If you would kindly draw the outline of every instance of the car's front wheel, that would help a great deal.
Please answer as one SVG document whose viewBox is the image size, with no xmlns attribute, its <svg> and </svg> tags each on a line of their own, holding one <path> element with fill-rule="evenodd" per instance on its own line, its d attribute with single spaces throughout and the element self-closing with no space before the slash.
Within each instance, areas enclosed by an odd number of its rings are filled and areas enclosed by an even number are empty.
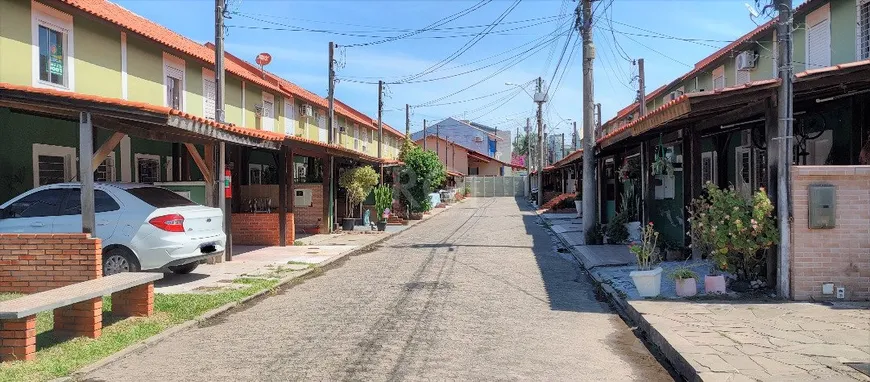
<svg viewBox="0 0 870 382">
<path fill-rule="evenodd" d="M 178 266 L 170 266 L 169 268 L 173 273 L 178 274 L 188 274 L 198 267 L 199 263 L 200 262 L 194 262 L 192 263 L 186 264 Z"/>
<path fill-rule="evenodd" d="M 103 274 L 106 276 L 124 272 L 137 272 L 139 269 L 138 264 L 131 253 L 121 248 L 114 248 L 103 253 Z"/>
</svg>

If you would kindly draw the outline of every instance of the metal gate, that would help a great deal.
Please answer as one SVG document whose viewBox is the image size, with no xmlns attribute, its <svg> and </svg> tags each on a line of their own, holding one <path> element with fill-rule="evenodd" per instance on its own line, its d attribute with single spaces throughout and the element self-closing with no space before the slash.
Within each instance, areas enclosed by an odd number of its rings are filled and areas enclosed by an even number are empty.
<svg viewBox="0 0 870 382">
<path fill-rule="evenodd" d="M 472 197 L 505 197 L 524 196 L 526 191 L 525 176 L 467 176 L 465 179 L 466 185 L 470 188 Z"/>
</svg>

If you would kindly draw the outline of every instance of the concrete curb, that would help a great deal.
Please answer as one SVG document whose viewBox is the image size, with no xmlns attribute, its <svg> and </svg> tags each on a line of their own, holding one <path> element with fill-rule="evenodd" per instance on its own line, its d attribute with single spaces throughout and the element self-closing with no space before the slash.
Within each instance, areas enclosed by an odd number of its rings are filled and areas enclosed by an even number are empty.
<svg viewBox="0 0 870 382">
<path fill-rule="evenodd" d="M 628 301 L 620 296 L 619 292 L 598 273 L 592 270 L 603 265 L 589 268 L 583 263 L 583 258 L 560 234 L 553 231 L 551 226 L 544 224 L 547 229 L 554 234 L 583 268 L 592 280 L 601 287 L 610 302 L 617 312 L 624 320 L 637 328 L 644 336 L 648 342 L 654 345 L 671 366 L 684 380 L 694 382 L 702 381 L 696 370 L 691 365 L 664 337 L 661 333 L 654 328 Z M 542 222 L 541 213 L 535 212 L 538 217 Z"/>
<path fill-rule="evenodd" d="M 68 376 L 54 379 L 53 382 L 79 381 L 87 375 L 99 369 L 129 356 L 137 354 L 158 343 L 182 331 L 198 325 L 208 320 L 265 295 L 295 280 L 315 272 L 315 268 L 308 268 L 280 279 L 274 288 L 263 290 L 236 302 L 231 302 L 207 312 L 197 317 L 167 329 L 138 343 L 129 346 L 107 357 L 86 366 L 72 373 Z M 318 264 L 316 268 L 324 270 L 337 261 L 352 255 L 368 251 L 386 240 L 396 237 L 405 232 L 428 221 L 450 209 L 445 208 L 440 211 L 432 214 L 403 230 L 386 234 L 381 238 L 365 245 L 342 252 L 331 257 Z"/>
</svg>

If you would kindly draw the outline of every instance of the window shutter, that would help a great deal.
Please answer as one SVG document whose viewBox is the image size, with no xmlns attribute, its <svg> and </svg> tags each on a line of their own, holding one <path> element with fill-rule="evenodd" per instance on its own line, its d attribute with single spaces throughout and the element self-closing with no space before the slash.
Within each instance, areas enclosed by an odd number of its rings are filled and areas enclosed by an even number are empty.
<svg viewBox="0 0 870 382">
<path fill-rule="evenodd" d="M 735 74 L 735 85 L 741 85 L 749 83 L 751 79 L 750 71 L 746 70 L 737 70 Z"/>
<path fill-rule="evenodd" d="M 203 78 L 203 90 L 204 94 L 203 109 L 203 114 L 205 118 L 215 120 L 216 96 L 216 86 L 214 78 Z"/>
<path fill-rule="evenodd" d="M 858 44 L 859 51 L 858 53 L 859 59 L 866 59 L 870 58 L 870 0 L 862 0 L 859 6 L 858 13 L 858 28 L 859 46 Z"/>
<path fill-rule="evenodd" d="M 831 65 L 831 52 L 830 7 L 826 5 L 809 14 L 806 19 L 807 29 L 806 52 L 806 57 L 807 69 L 826 67 Z"/>
<path fill-rule="evenodd" d="M 726 83 L 725 76 L 725 71 L 724 65 L 719 67 L 713 71 L 713 86 L 714 90 L 724 88 Z"/>
</svg>

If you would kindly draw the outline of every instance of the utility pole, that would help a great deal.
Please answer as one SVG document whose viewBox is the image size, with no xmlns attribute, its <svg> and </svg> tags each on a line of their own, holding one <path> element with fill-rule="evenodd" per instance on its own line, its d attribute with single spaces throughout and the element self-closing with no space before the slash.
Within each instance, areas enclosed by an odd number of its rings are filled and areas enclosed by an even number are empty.
<svg viewBox="0 0 870 382">
<path fill-rule="evenodd" d="M 565 157 L 565 140 L 564 133 L 562 133 L 560 134 L 561 138 L 561 148 L 560 146 L 561 157 L 560 159 Z"/>
<path fill-rule="evenodd" d="M 440 125 L 438 124 L 436 124 L 436 153 L 440 153 Z M 445 157 L 445 164 L 446 162 L 446 155 Z"/>
<path fill-rule="evenodd" d="M 225 122 L 225 82 L 224 59 L 224 37 L 225 0 L 215 0 L 215 118 L 217 122 L 221 123 Z M 224 217 L 223 227 L 226 235 L 226 247 L 224 255 L 224 260 L 232 261 L 231 211 L 227 207 L 231 205 L 231 200 L 224 198 L 221 194 L 221 188 L 227 180 L 224 169 L 226 164 L 226 148 L 223 141 L 218 146 L 220 150 L 215 150 L 215 161 L 214 176 L 218 177 L 217 184 L 207 186 L 214 189 L 213 194 L 217 201 L 217 206 L 222 210 Z M 180 163 L 175 165 L 180 166 Z"/>
<path fill-rule="evenodd" d="M 426 151 L 427 145 L 427 121 L 425 118 L 423 121 L 423 150 Z"/>
<path fill-rule="evenodd" d="M 596 212 L 597 200 L 595 173 L 594 144 L 595 144 L 594 131 L 595 118 L 594 113 L 594 87 L 593 66 L 595 53 L 592 32 L 592 0 L 581 0 L 577 10 L 577 21 L 576 25 L 580 30 L 583 42 L 582 58 L 583 78 L 583 153 L 583 188 L 582 192 L 583 204 L 583 223 L 585 232 L 590 232 L 598 221 Z M 582 5 L 582 14 L 579 10 Z"/>
<path fill-rule="evenodd" d="M 638 97 L 640 116 L 644 116 L 647 112 L 645 100 L 646 96 L 645 91 L 645 80 L 644 59 L 640 57 L 637 61 L 638 69 L 638 78 L 639 88 Z"/>
<path fill-rule="evenodd" d="M 334 59 L 334 42 L 329 42 L 329 65 L 328 63 L 329 71 L 328 76 L 329 80 L 328 95 L 328 122 L 327 120 L 328 128 L 328 143 L 334 144 L 336 139 L 334 129 L 334 100 L 335 82 Z"/>
<path fill-rule="evenodd" d="M 779 12 L 777 24 L 779 77 L 781 81 L 778 97 L 778 146 L 777 197 L 777 219 L 781 238 L 779 248 L 779 261 L 777 265 L 778 274 L 777 290 L 780 296 L 789 297 L 790 293 L 790 274 L 789 270 L 790 262 L 791 203 L 789 199 L 790 179 L 790 172 L 792 160 L 793 109 L 792 26 L 792 7 L 791 0 L 776 0 L 776 8 Z"/>
<path fill-rule="evenodd" d="M 378 143 L 377 148 L 378 158 L 383 158 L 382 146 L 383 144 L 383 127 L 382 123 L 383 103 L 383 81 L 379 79 L 378 86 L 378 110 L 377 114 L 378 122 Z"/>
<path fill-rule="evenodd" d="M 542 117 L 542 106 L 544 102 L 542 78 L 540 76 L 537 80 L 537 91 L 535 95 L 535 101 L 537 104 L 537 114 L 536 112 L 538 134 L 537 141 L 537 151 L 536 156 L 538 161 L 537 166 L 538 175 L 537 180 L 537 204 L 539 207 L 543 205 L 543 186 L 542 182 L 543 178 L 543 167 L 544 160 L 543 139 L 544 131 Z"/>
<path fill-rule="evenodd" d="M 597 131 L 601 126 L 602 122 L 601 107 L 601 103 L 596 103 L 595 106 L 596 123 L 595 127 L 595 131 Z"/>
<path fill-rule="evenodd" d="M 575 120 L 573 123 L 573 136 L 572 147 L 573 151 L 574 151 L 578 150 L 579 138 L 579 136 L 577 128 L 577 123 Z"/>
<path fill-rule="evenodd" d="M 410 137 L 410 108 L 409 104 L 406 104 L 406 109 L 405 107 L 406 115 L 406 137 Z"/>
</svg>

